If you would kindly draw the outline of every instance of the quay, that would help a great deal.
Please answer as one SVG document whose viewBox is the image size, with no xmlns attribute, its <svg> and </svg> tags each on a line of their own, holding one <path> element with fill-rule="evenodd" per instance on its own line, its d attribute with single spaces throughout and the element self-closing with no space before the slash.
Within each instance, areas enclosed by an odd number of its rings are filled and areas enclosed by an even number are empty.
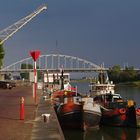
<svg viewBox="0 0 140 140">
<path fill-rule="evenodd" d="M 51 104 L 51 100 L 50 99 L 46 100 L 43 99 L 43 95 L 41 95 L 41 91 L 37 92 L 38 97 L 37 101 L 38 101 L 36 106 L 35 104 L 32 95 L 32 86 L 26 85 L 22 85 L 24 86 L 18 86 L 10 90 L 8 89 L 0 89 L 0 130 L 1 136 L 0 134 L 0 139 L 11 140 L 47 140 L 45 139 L 52 140 L 63 140 L 65 139 L 62 131 L 58 121 L 54 110 Z M 25 113 L 24 120 L 20 120 L 20 97 L 24 97 L 25 102 L 24 103 L 25 109 Z M 50 114 L 50 119 L 45 122 L 43 117 L 42 114 L 44 114 L 46 113 Z"/>
<path fill-rule="evenodd" d="M 37 112 L 34 125 L 33 127 L 31 140 L 63 140 L 65 139 L 59 123 L 55 112 L 53 107 L 52 106 L 50 97 L 49 99 L 43 97 L 46 97 L 42 95 L 40 98 L 39 104 L 38 105 Z M 48 114 L 48 118 L 46 117 Z"/>
</svg>

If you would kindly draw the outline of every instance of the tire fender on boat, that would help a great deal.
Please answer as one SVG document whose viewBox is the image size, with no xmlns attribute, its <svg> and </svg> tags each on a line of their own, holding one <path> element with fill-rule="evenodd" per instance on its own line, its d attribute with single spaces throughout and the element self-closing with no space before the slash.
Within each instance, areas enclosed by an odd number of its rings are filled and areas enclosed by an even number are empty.
<svg viewBox="0 0 140 140">
<path fill-rule="evenodd" d="M 137 108 L 136 111 L 136 115 L 139 115 L 140 117 L 140 108 Z"/>
<path fill-rule="evenodd" d="M 120 108 L 119 110 L 120 114 L 125 114 L 126 113 L 126 109 L 124 108 Z"/>
</svg>

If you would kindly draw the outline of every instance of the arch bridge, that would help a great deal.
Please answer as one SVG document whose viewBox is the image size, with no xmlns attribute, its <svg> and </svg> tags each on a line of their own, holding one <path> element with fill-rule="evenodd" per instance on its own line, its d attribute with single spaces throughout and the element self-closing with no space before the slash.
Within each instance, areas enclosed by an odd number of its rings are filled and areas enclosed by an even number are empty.
<svg viewBox="0 0 140 140">
<path fill-rule="evenodd" d="M 39 59 L 37 61 L 37 70 L 41 71 L 56 72 L 60 71 L 62 69 L 66 72 L 89 72 L 93 71 L 108 70 L 107 68 L 103 68 L 102 66 L 99 66 L 89 61 L 76 57 L 67 55 L 57 54 L 49 54 L 47 55 L 40 55 Z M 34 64 L 32 57 L 28 57 L 28 58 L 23 59 L 8 66 L 7 66 L 0 70 L 2 72 L 28 72 L 33 71 L 33 67 L 31 68 Z M 23 68 L 21 68 L 24 63 L 25 67 Z"/>
</svg>

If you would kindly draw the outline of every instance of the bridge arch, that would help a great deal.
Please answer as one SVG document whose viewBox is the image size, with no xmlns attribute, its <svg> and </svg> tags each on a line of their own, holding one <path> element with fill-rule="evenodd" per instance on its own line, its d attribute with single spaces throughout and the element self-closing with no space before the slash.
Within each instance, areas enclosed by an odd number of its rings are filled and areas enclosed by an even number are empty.
<svg viewBox="0 0 140 140">
<path fill-rule="evenodd" d="M 61 68 L 68 69 L 79 69 L 86 68 L 84 69 L 88 68 L 88 69 L 90 68 L 101 69 L 101 67 L 91 62 L 84 59 L 82 59 L 78 57 L 66 55 L 58 54 L 50 54 L 46 55 L 40 55 L 40 56 L 37 62 L 37 67 L 38 65 L 39 69 L 63 69 Z M 29 63 L 30 65 L 34 65 L 32 64 L 34 63 L 32 57 L 28 57 L 28 58 L 23 59 L 12 64 L 3 68 L 2 70 L 13 70 L 14 71 L 18 70 L 20 71 L 21 70 L 21 66 L 22 64 L 26 64 L 27 68 L 25 69 L 29 69 L 28 67 Z"/>
</svg>

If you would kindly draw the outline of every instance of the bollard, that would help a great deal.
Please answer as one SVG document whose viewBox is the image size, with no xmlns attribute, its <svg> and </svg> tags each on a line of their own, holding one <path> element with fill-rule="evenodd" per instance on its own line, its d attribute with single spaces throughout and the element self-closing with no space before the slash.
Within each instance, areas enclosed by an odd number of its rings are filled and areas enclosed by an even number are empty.
<svg viewBox="0 0 140 140">
<path fill-rule="evenodd" d="M 47 99 L 47 96 L 43 96 L 43 98 L 46 102 Z"/>
<path fill-rule="evenodd" d="M 21 97 L 20 102 L 20 120 L 24 120 L 24 97 Z"/>
<path fill-rule="evenodd" d="M 48 121 L 47 120 L 47 118 L 44 114 L 43 118 L 44 116 L 44 122 Z"/>
<path fill-rule="evenodd" d="M 50 114 L 42 114 L 42 115 L 44 122 L 47 122 L 48 123 L 50 118 Z"/>
</svg>

